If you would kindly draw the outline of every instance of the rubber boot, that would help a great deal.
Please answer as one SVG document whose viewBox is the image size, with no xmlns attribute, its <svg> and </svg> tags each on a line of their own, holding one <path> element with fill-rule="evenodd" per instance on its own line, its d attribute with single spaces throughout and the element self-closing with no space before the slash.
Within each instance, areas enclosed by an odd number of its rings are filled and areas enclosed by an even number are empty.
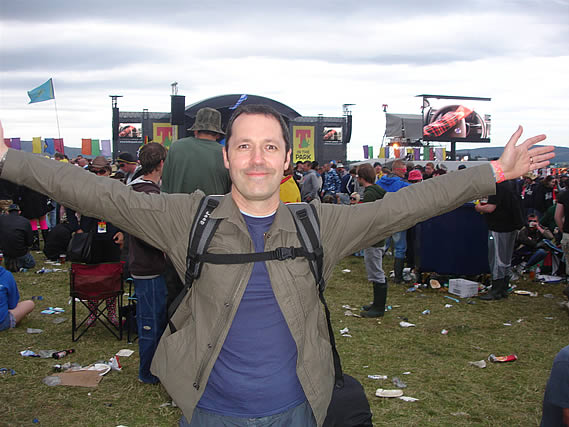
<svg viewBox="0 0 569 427">
<path fill-rule="evenodd" d="M 362 310 L 366 311 L 370 310 L 373 306 L 373 302 L 369 302 L 371 303 L 362 306 Z M 385 286 L 387 286 L 387 280 L 385 277 L 384 282 L 370 282 L 374 285 L 374 283 L 378 283 L 382 284 L 385 283 Z M 374 297 L 375 299 L 375 295 L 374 293 Z"/>
<path fill-rule="evenodd" d="M 403 258 L 395 258 L 394 261 L 394 269 L 395 277 L 394 281 L 397 285 L 403 282 L 403 272 L 405 259 Z"/>
<path fill-rule="evenodd" d="M 48 229 L 43 230 L 42 228 L 41 232 L 43 243 L 44 250 L 46 245 L 48 235 L 50 230 Z"/>
<path fill-rule="evenodd" d="M 33 232 L 33 241 L 30 250 L 35 251 L 39 251 L 40 249 L 39 232 L 40 231 L 36 230 L 34 231 Z"/>
<path fill-rule="evenodd" d="M 485 295 L 479 297 L 480 300 L 499 300 L 503 298 L 503 294 L 505 286 L 505 279 L 497 279 L 492 281 L 492 287 L 490 291 Z"/>
<path fill-rule="evenodd" d="M 386 300 L 387 296 L 387 282 L 373 282 L 373 286 L 374 300 L 372 305 L 369 310 L 365 311 L 365 310 L 360 313 L 362 317 L 369 318 L 373 318 L 380 317 L 384 316 Z"/>
<path fill-rule="evenodd" d="M 510 287 L 510 282 L 511 276 L 507 275 L 504 279 L 504 285 L 502 289 L 502 297 L 504 298 L 508 298 L 509 294 L 508 291 Z"/>
</svg>

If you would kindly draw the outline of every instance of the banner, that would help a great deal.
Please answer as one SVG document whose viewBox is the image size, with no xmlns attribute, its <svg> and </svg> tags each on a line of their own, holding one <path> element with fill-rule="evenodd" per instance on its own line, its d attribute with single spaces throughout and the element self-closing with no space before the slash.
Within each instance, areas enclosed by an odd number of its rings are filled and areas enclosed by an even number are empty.
<svg viewBox="0 0 569 427">
<path fill-rule="evenodd" d="M 84 155 L 91 155 L 92 146 L 91 139 L 82 139 L 82 148 L 81 153 Z"/>
<path fill-rule="evenodd" d="M 429 160 L 435 160 L 434 150 L 433 148 L 429 148 Z"/>
<path fill-rule="evenodd" d="M 373 159 L 374 158 L 373 153 L 373 146 L 369 146 L 368 148 L 369 152 L 368 154 L 370 159 Z"/>
<path fill-rule="evenodd" d="M 420 150 L 421 149 L 417 148 L 412 149 L 414 150 L 414 160 L 420 160 Z"/>
<path fill-rule="evenodd" d="M 315 131 L 314 126 L 293 126 L 293 165 L 298 161 L 315 161 L 315 137 L 314 139 Z"/>
<path fill-rule="evenodd" d="M 44 152 L 50 154 L 50 155 L 54 155 L 55 154 L 54 139 L 52 138 L 45 138 L 44 143 Z"/>
<path fill-rule="evenodd" d="M 369 149 L 368 145 L 364 145 L 363 148 L 364 155 L 364 159 L 368 159 L 369 157 Z"/>
<path fill-rule="evenodd" d="M 11 141 L 9 138 L 10 143 L 9 145 L 12 149 L 17 150 L 21 150 L 21 143 L 20 138 L 11 138 Z M 6 142 L 6 139 L 5 140 Z"/>
<path fill-rule="evenodd" d="M 385 159 L 388 159 L 390 156 L 390 148 L 391 147 L 387 146 L 385 148 Z"/>
<path fill-rule="evenodd" d="M 56 138 L 58 139 L 54 139 L 54 145 L 55 151 L 61 153 L 61 154 L 65 154 L 64 152 L 65 150 L 64 145 L 63 138 Z"/>
<path fill-rule="evenodd" d="M 379 154 L 379 158 L 385 158 L 385 147 L 381 147 L 380 150 Z"/>
<path fill-rule="evenodd" d="M 173 126 L 169 123 L 153 123 L 153 135 L 152 142 L 162 143 L 168 149 L 174 141 L 178 139 L 178 130 L 177 126 Z"/>
<path fill-rule="evenodd" d="M 394 151 L 394 157 L 397 159 L 401 158 L 400 157 L 400 150 L 399 148 L 395 148 Z"/>
<path fill-rule="evenodd" d="M 112 153 L 111 152 L 111 141 L 109 140 L 101 140 L 101 155 L 105 156 L 106 157 L 111 157 Z"/>
<path fill-rule="evenodd" d="M 42 148 L 41 137 L 33 137 L 32 144 L 33 149 L 32 150 L 33 153 L 41 154 L 42 152 Z"/>
<path fill-rule="evenodd" d="M 27 92 L 30 99 L 30 104 L 33 103 L 45 101 L 52 99 L 54 99 L 54 92 L 52 79 L 50 79 L 41 85 Z"/>
<path fill-rule="evenodd" d="M 429 152 L 430 152 L 428 147 L 424 147 L 423 150 L 423 160 L 428 160 L 430 159 L 430 155 Z"/>
<path fill-rule="evenodd" d="M 100 154 L 99 140 L 97 139 L 92 139 L 91 142 L 91 155 L 95 156 L 99 156 Z"/>
</svg>

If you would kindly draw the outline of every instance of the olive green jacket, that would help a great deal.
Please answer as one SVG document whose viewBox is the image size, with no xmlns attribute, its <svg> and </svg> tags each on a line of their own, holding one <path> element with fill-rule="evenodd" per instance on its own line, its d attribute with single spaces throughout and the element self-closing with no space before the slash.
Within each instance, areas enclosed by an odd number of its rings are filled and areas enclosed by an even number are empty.
<svg viewBox="0 0 569 427">
<path fill-rule="evenodd" d="M 82 212 L 87 215 L 105 219 L 151 245 L 169 254 L 180 276 L 184 275 L 189 230 L 203 193 L 183 194 L 147 194 L 133 191 L 117 181 L 96 176 L 79 168 L 33 155 L 10 150 L 1 177 L 46 194 L 64 205 Z M 200 277 L 173 317 L 177 330 L 173 335 L 167 327 L 153 359 L 152 369 L 189 421 L 202 394 L 238 307 L 252 270 L 252 264 L 228 265 L 205 264 Z M 387 194 L 379 201 L 353 206 L 315 203 L 321 224 L 321 238 L 324 250 L 324 278 L 329 279 L 336 263 L 344 257 L 424 220 L 451 210 L 470 200 L 495 193 L 495 181 L 491 167 L 484 165 L 449 174 Z M 282 261 L 267 261 L 266 265 L 276 298 L 295 341 L 298 353 L 297 374 L 319 426 L 323 424 L 332 393 L 334 376 L 329 337 L 325 317 L 319 302 L 317 289 L 307 261 L 301 258 Z M 209 248 L 213 253 L 238 253 L 255 252 L 242 216 L 229 193 L 212 214 L 222 220 Z M 281 203 L 265 241 L 265 250 L 269 251 L 279 247 L 300 246 L 294 221 L 288 209 Z"/>
</svg>

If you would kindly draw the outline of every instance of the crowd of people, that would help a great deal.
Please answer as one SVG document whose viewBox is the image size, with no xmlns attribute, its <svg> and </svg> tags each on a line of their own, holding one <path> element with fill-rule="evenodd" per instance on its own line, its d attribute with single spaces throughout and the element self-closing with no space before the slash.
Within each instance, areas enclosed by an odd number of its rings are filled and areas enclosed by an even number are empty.
<svg viewBox="0 0 569 427">
<path fill-rule="evenodd" d="M 146 383 L 162 382 L 183 412 L 180 426 L 229 425 L 252 419 L 263 419 L 267 425 L 322 425 L 332 396 L 334 371 L 323 315 L 307 262 L 259 262 L 234 266 L 208 265 L 168 324 L 168 308 L 184 284 L 188 232 L 203 194 L 225 194 L 215 214 L 223 219 L 210 245 L 218 251 L 259 252 L 284 246 L 299 246 L 299 238 L 280 202 L 315 202 L 321 225 L 321 240 L 326 254 L 322 271 L 327 279 L 337 261 L 362 249 L 368 278 L 373 286 L 374 301 L 362 307 L 362 317 L 383 316 L 387 297 L 387 279 L 381 263 L 386 250 L 391 246 L 395 257 L 395 282 L 401 282 L 409 232 L 417 221 L 455 208 L 468 201 L 491 195 L 481 212 L 490 217 L 498 213 L 505 199 L 509 210 L 519 196 L 519 207 L 532 194 L 532 206 L 525 206 L 529 221 L 520 224 L 520 248 L 510 244 L 510 231 L 494 230 L 509 235 L 496 250 L 497 274 L 493 281 L 493 299 L 503 298 L 506 292 L 501 285 L 511 273 L 511 262 L 504 258 L 502 246 L 519 250 L 518 257 L 527 268 L 543 260 L 543 252 L 531 251 L 537 239 L 556 239 L 569 248 L 569 220 L 565 228 L 563 212 L 569 212 L 569 194 L 557 187 L 557 179 L 548 177 L 539 182 L 518 183 L 515 178 L 548 165 L 551 148 L 531 148 L 545 137 L 535 136 L 516 146 L 522 130 L 516 131 L 499 160 L 430 182 L 430 178 L 448 173 L 444 165 L 427 164 L 424 168 L 398 160 L 386 165 L 365 163 L 347 170 L 342 163 L 299 162 L 291 166 L 288 128 L 278 113 L 266 106 L 240 106 L 223 132 L 220 112 L 207 107 L 199 111 L 191 130 L 195 135 L 174 142 L 168 154 L 161 144 L 144 144 L 137 158 L 128 153 L 121 154 L 113 166 L 105 157 L 68 159 L 61 155 L 55 160 L 75 164 L 77 168 L 49 163 L 35 156 L 9 150 L 0 143 L 1 205 L 10 213 L 0 218 L 1 236 L 6 227 L 21 228 L 20 252 L 12 251 L 12 241 L 0 241 L 7 267 L 14 272 L 25 267 L 30 250 L 39 249 L 39 234 L 49 210 L 47 198 L 38 202 L 43 208 L 26 215 L 22 208 L 27 192 L 42 190 L 53 204 L 57 215 L 51 231 L 43 236 L 45 252 L 52 235 L 59 240 L 51 245 L 61 250 L 74 233 L 94 232 L 93 263 L 126 261 L 128 276 L 133 278 L 138 299 L 137 316 L 140 361 L 139 380 Z M 30 307 L 19 302 L 13 285 L 6 293 L 8 315 L 0 323 L 12 328 Z M 541 221 L 556 200 L 558 209 L 552 214 L 558 229 L 549 230 Z M 63 199 L 96 215 L 92 218 L 56 204 Z M 518 190 L 513 198 L 502 197 L 501 188 L 508 184 L 508 191 Z M 112 322 L 118 322 L 112 299 L 107 304 Z M 27 177 L 18 171 L 29 168 L 37 172 Z M 419 194 L 428 194 L 428 203 L 419 201 Z M 54 177 L 62 178 L 64 185 L 53 185 Z M 226 136 L 225 148 L 216 142 Z M 0 279 L 10 273 L 0 270 Z M 57 227 L 66 229 L 56 234 Z"/>
</svg>

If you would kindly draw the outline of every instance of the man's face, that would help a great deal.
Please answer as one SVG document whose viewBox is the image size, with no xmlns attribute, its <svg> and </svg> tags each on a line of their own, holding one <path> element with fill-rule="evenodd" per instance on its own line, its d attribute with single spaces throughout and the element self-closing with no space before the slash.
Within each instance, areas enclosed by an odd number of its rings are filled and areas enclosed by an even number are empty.
<svg viewBox="0 0 569 427">
<path fill-rule="evenodd" d="M 125 173 L 132 173 L 136 169 L 137 165 L 135 164 L 120 162 L 120 159 L 119 162 L 119 169 Z"/>
<path fill-rule="evenodd" d="M 432 175 L 434 171 L 433 167 L 430 165 L 426 165 L 425 167 L 425 171 L 426 175 Z"/>
<path fill-rule="evenodd" d="M 376 174 L 376 175 L 380 175 L 382 172 L 382 167 L 378 165 L 379 166 L 375 166 L 375 169 L 374 167 Z"/>
<path fill-rule="evenodd" d="M 280 124 L 274 117 L 259 114 L 242 114 L 234 121 L 231 138 L 223 149 L 225 166 L 229 171 L 232 181 L 232 191 L 239 200 L 250 201 L 261 201 L 279 197 L 279 189 L 284 170 L 288 168 L 290 156 L 290 150 L 287 152 Z"/>
</svg>

